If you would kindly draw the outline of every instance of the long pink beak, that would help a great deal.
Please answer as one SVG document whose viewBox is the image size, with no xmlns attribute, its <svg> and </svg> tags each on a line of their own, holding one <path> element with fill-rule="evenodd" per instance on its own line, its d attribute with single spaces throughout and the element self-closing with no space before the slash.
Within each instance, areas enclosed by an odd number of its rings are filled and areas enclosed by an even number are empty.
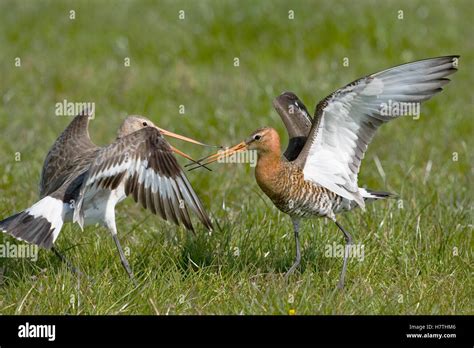
<svg viewBox="0 0 474 348">
<path fill-rule="evenodd" d="M 195 144 L 208 147 L 214 147 L 214 146 L 206 144 L 205 144 L 196 140 L 174 133 L 158 127 L 156 127 L 162 134 L 168 136 L 178 139 Z"/>
</svg>

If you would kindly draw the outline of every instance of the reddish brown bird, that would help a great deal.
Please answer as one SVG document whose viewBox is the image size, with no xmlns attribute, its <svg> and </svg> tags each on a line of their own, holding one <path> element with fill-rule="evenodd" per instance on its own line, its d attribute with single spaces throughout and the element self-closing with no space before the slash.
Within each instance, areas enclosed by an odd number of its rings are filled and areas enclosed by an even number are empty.
<svg viewBox="0 0 474 348">
<path fill-rule="evenodd" d="M 459 56 L 448 56 L 423 60 L 402 65 L 361 78 L 336 91 L 321 101 L 316 108 L 314 119 L 310 117 L 304 105 L 293 93 L 287 92 L 275 99 L 274 105 L 284 122 L 290 138 L 288 147 L 282 158 L 280 150 L 280 137 L 274 129 L 267 127 L 256 130 L 243 142 L 227 150 L 206 158 L 202 163 L 207 164 L 247 149 L 257 151 L 258 157 L 255 174 L 258 185 L 277 207 L 292 218 L 296 245 L 296 259 L 286 275 L 291 275 L 300 263 L 299 226 L 301 218 L 326 217 L 332 220 L 344 234 L 346 246 L 338 287 L 343 288 L 348 258 L 349 247 L 352 243 L 352 237 L 340 224 L 336 219 L 337 214 L 359 207 L 365 210 L 365 202 L 387 198 L 393 194 L 365 189 L 358 186 L 358 175 L 362 159 L 378 127 L 384 123 L 403 115 L 400 111 L 400 107 L 416 106 L 441 91 L 443 86 L 450 81 L 446 77 L 456 71 Z M 388 105 L 399 107 L 395 113 L 387 109 Z"/>
</svg>

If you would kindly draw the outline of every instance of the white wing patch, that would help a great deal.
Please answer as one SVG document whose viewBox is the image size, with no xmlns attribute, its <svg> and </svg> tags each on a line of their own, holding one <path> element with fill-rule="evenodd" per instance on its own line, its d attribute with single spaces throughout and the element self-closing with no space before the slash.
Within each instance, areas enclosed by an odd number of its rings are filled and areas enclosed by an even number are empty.
<svg viewBox="0 0 474 348">
<path fill-rule="evenodd" d="M 319 125 L 318 136 L 311 147 L 308 156 L 303 172 L 305 179 L 319 184 L 341 196 L 350 200 L 359 200 L 364 205 L 363 199 L 360 196 L 358 189 L 357 184 L 353 184 L 355 179 L 353 173 L 347 170 L 347 164 L 355 154 L 354 147 L 356 147 L 357 133 L 360 127 L 356 120 L 350 117 L 350 102 L 354 99 L 355 93 L 349 93 L 340 100 L 329 104 L 324 113 L 328 114 L 323 117 Z M 337 115 L 336 119 L 327 115 Z"/>
<path fill-rule="evenodd" d="M 371 80 L 361 92 L 362 95 L 369 96 L 376 96 L 382 94 L 384 89 L 384 84 L 382 80 L 378 78 L 373 78 L 375 79 Z"/>
<path fill-rule="evenodd" d="M 302 151 L 303 156 L 300 163 L 302 167 L 305 180 L 311 181 L 320 185 L 349 200 L 355 200 L 361 208 L 365 207 L 363 196 L 358 187 L 357 177 L 363 157 L 377 129 L 381 124 L 402 115 L 398 113 L 385 114 L 382 110 L 384 106 L 394 103 L 404 106 L 410 103 L 416 104 L 413 110 L 419 110 L 419 104 L 423 101 L 427 100 L 440 91 L 450 81 L 446 77 L 456 71 L 457 57 L 453 56 L 435 58 L 411 63 L 389 69 L 358 80 L 351 84 L 338 90 L 325 100 L 322 108 L 317 116 L 320 121 L 317 129 L 312 129 L 308 141 Z"/>
<path fill-rule="evenodd" d="M 63 201 L 49 196 L 47 196 L 42 199 L 29 208 L 24 211 L 36 218 L 41 217 L 46 219 L 50 223 L 53 230 L 53 244 L 58 236 L 63 224 L 65 215 L 69 208 L 68 204 L 63 203 Z"/>
</svg>

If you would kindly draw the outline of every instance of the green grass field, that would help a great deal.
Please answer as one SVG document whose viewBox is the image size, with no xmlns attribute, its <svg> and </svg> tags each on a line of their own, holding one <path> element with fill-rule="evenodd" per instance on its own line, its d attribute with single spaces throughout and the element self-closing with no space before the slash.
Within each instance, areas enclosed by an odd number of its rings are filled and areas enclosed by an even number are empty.
<svg viewBox="0 0 474 348">
<path fill-rule="evenodd" d="M 282 277 L 294 260 L 294 243 L 290 218 L 279 212 L 258 188 L 249 165 L 215 164 L 212 172 L 197 169 L 187 175 L 210 213 L 216 228 L 211 235 L 199 225 L 196 236 L 167 223 L 127 199 L 117 210 L 117 224 L 120 238 L 139 283 L 135 288 L 123 270 L 112 238 L 106 229 L 65 224 L 56 244 L 92 281 L 77 278 L 51 252 L 40 250 L 38 261 L 0 257 L 0 314 L 288 314 L 294 310 L 296 314 L 473 314 L 473 133 L 474 43 L 472 21 L 474 7 L 471 1 L 79 1 L 2 1 L 0 2 L 0 218 L 5 218 L 32 205 L 37 199 L 39 177 L 44 157 L 52 143 L 72 118 L 55 116 L 55 103 L 66 101 L 96 102 L 96 115 L 89 128 L 93 141 L 103 146 L 114 140 L 119 125 L 127 114 L 143 114 L 164 128 L 214 144 L 235 144 L 260 126 L 276 127 L 286 144 L 286 131 L 270 102 L 285 89 L 296 92 L 312 111 L 317 102 L 334 90 L 366 74 L 417 59 L 460 53 L 460 69 L 443 92 L 423 105 L 420 119 L 404 118 L 382 127 L 367 152 L 358 182 L 362 186 L 399 193 L 401 199 L 371 204 L 365 213 L 358 210 L 339 217 L 341 224 L 351 231 L 356 243 L 364 244 L 364 260 L 350 259 L 344 291 L 335 290 L 343 259 L 324 256 L 326 245 L 343 242 L 342 233 L 323 219 L 305 221 L 302 226 L 302 266 L 287 284 Z M 172 141 L 174 145 L 198 158 L 210 153 L 208 149 Z M 14 239 L 0 234 L 0 243 L 17 243 Z M 184 9 L 185 20 L 178 19 L 179 11 Z M 179 114 L 179 105 L 185 105 L 185 114 Z M 343 66 L 343 58 L 349 58 L 349 66 Z M 123 66 L 128 56 L 131 66 Z M 14 66 L 18 57 L 22 66 Z M 288 19 L 290 9 L 295 19 Z M 377 169 L 377 159 L 384 171 Z"/>
</svg>

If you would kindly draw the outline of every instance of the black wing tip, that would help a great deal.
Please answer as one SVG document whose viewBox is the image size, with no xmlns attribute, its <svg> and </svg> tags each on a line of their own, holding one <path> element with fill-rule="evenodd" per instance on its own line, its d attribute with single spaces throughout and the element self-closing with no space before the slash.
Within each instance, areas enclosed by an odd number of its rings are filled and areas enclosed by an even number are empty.
<svg viewBox="0 0 474 348">
<path fill-rule="evenodd" d="M 284 91 L 274 98 L 272 103 L 275 109 L 277 110 L 281 109 L 285 109 L 286 104 L 296 101 L 300 101 L 297 95 L 293 92 L 289 91 Z"/>
<path fill-rule="evenodd" d="M 183 226 L 186 230 L 190 231 L 193 235 L 196 235 L 196 231 L 194 227 L 194 226 L 190 220 L 189 221 L 179 218 L 178 220 L 170 219 L 162 217 L 164 219 L 163 220 L 174 223 L 177 226 Z M 214 230 L 212 223 L 207 215 L 200 215 L 199 218 L 200 221 L 207 230 L 212 231 Z M 155 213 L 153 214 L 157 215 L 159 214 Z"/>
<path fill-rule="evenodd" d="M 273 105 L 277 110 L 279 106 L 280 107 L 285 106 L 288 104 L 295 103 L 295 102 L 299 103 L 302 108 L 306 109 L 303 102 L 301 100 L 296 94 L 296 93 L 289 91 L 285 91 L 283 92 L 273 99 Z"/>
<path fill-rule="evenodd" d="M 299 99 L 295 93 L 291 91 L 283 91 L 283 92 L 279 94 L 279 96 L 274 99 L 276 99 L 284 97 L 292 99 Z"/>
<path fill-rule="evenodd" d="M 446 69 L 447 72 L 451 73 L 455 73 L 458 69 L 458 62 L 461 56 L 459 55 L 452 55 L 450 56 L 440 57 L 440 59 L 445 58 L 449 58 L 448 62 L 449 61 L 451 61 L 452 65 L 449 69 Z"/>
<path fill-rule="evenodd" d="M 460 57 L 460 55 L 445 55 L 447 56 L 442 56 L 423 59 L 405 63 L 406 64 L 401 64 L 403 65 L 421 62 L 426 61 L 434 61 L 432 62 L 439 61 L 439 65 L 445 64 L 451 62 L 452 66 L 450 68 L 444 69 L 448 72 L 453 73 L 457 71 L 458 69 L 458 64 L 457 64 Z"/>
<path fill-rule="evenodd" d="M 53 234 L 54 230 L 50 222 L 45 218 L 41 216 L 36 217 L 25 211 L 23 211 L 0 221 L 0 231 L 9 235 L 20 241 L 22 241 L 36 245 L 45 249 L 51 249 L 53 245 Z"/>
<path fill-rule="evenodd" d="M 204 227 L 209 231 L 213 231 L 214 228 L 213 227 L 212 223 L 206 215 L 206 218 L 204 219 L 200 217 L 200 220 Z M 194 235 L 196 235 L 196 232 L 194 227 L 192 223 L 187 224 L 183 222 L 184 227 Z"/>
<path fill-rule="evenodd" d="M 207 230 L 211 231 L 213 230 L 213 226 L 208 214 L 207 213 L 203 207 L 201 202 L 200 200 L 196 202 L 192 202 L 196 205 L 197 210 L 193 209 L 192 209 L 199 219 L 199 220 L 202 224 Z M 187 225 L 186 227 L 187 229 L 193 231 L 191 232 L 195 233 L 193 226 L 191 222 L 189 222 L 190 227 L 189 229 Z M 199 199 L 197 195 L 195 196 Z"/>
<path fill-rule="evenodd" d="M 443 60 L 451 60 L 458 59 L 462 56 L 456 54 L 454 55 L 449 55 L 433 57 L 421 59 L 413 61 L 404 64 L 406 64 L 426 61 Z"/>
<path fill-rule="evenodd" d="M 207 215 L 198 216 L 200 221 L 207 230 L 212 231 L 213 231 L 213 227 L 212 223 Z M 191 221 L 187 221 L 183 220 L 180 219 L 180 220 L 176 225 L 180 226 L 181 224 L 189 231 L 193 233 L 193 235 L 196 235 L 196 231 Z"/>
<path fill-rule="evenodd" d="M 400 197 L 399 194 L 385 191 L 380 191 L 368 189 L 365 189 L 369 194 L 374 196 L 377 198 L 383 198 L 388 199 L 386 198 L 395 199 Z"/>
<path fill-rule="evenodd" d="M 201 221 L 206 228 L 207 230 L 212 231 L 213 231 L 214 228 L 212 223 L 208 215 L 207 214 L 203 216 L 205 216 L 205 219 L 201 219 Z"/>
<path fill-rule="evenodd" d="M 448 55 L 435 57 L 431 58 L 427 58 L 427 60 L 430 59 L 443 59 L 448 58 L 452 59 L 456 58 L 460 58 L 460 55 L 456 54 L 452 54 L 454 55 Z"/>
<path fill-rule="evenodd" d="M 343 87 L 344 88 L 351 86 L 355 84 L 364 79 L 377 77 L 380 74 L 385 73 L 394 69 L 401 68 L 410 65 L 425 62 L 431 62 L 432 66 L 433 67 L 451 62 L 451 68 L 442 69 L 454 74 L 458 69 L 458 65 L 456 60 L 460 59 L 460 55 L 445 55 L 447 56 L 442 56 L 413 60 L 397 65 L 391 67 L 380 71 L 375 72 L 361 78 L 357 79 Z M 329 97 L 338 92 L 340 89 L 332 93 Z"/>
</svg>

